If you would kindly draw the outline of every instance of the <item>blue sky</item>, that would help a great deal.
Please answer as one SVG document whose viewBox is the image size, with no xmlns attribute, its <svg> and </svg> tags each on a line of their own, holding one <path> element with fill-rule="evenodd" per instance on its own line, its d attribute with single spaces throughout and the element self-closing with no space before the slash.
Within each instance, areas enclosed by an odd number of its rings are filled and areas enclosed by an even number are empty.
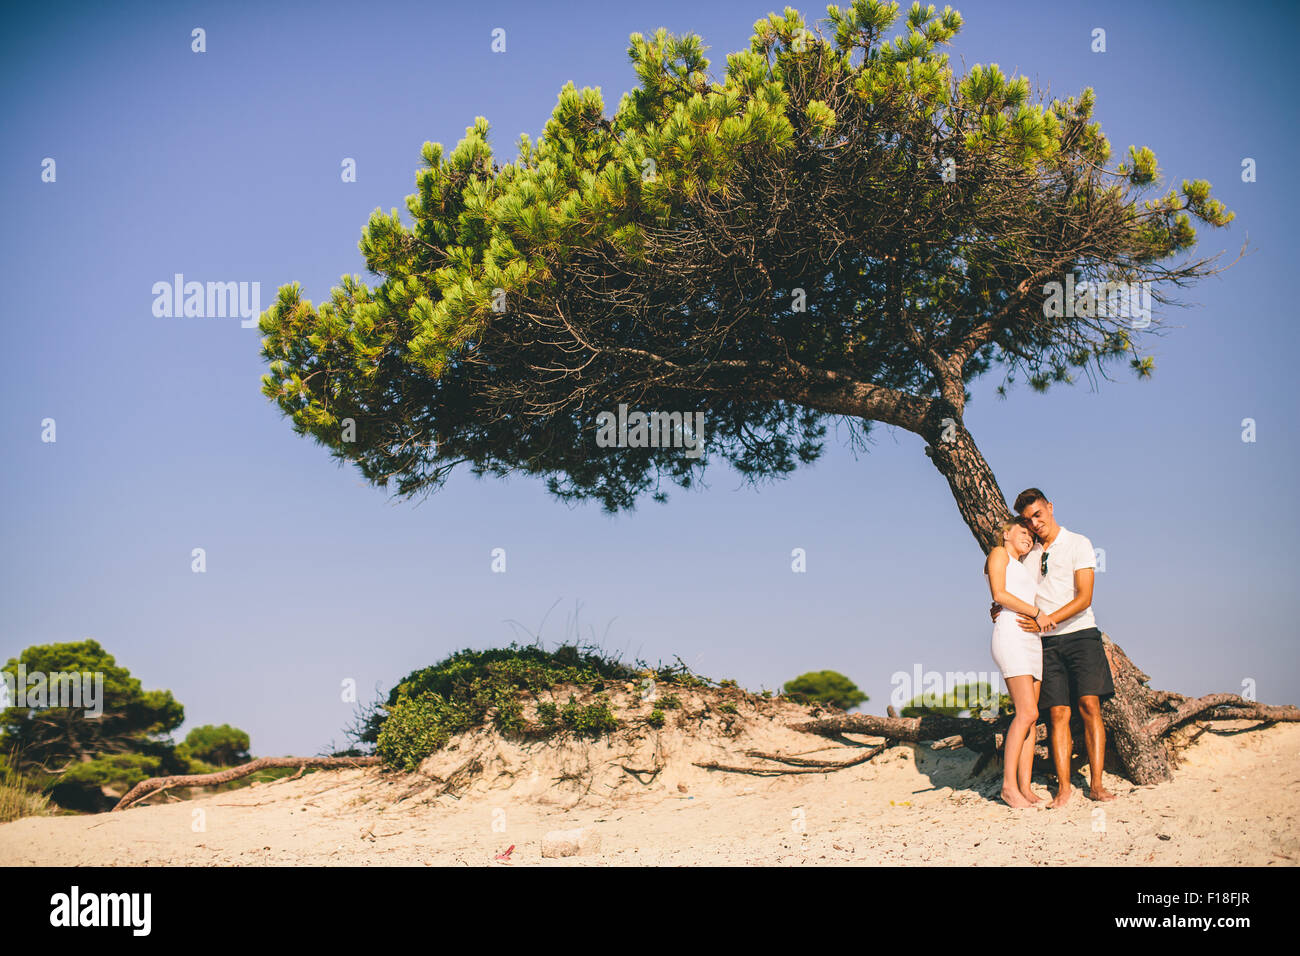
<svg viewBox="0 0 1300 956">
<path fill-rule="evenodd" d="M 0 355 L 0 502 L 0 660 L 32 644 L 96 638 L 150 688 L 170 688 L 186 707 L 187 725 L 229 722 L 249 731 L 256 754 L 313 753 L 342 736 L 354 708 L 340 700 L 340 682 L 355 679 L 363 698 L 458 648 L 504 644 L 527 628 L 554 644 L 579 605 L 582 634 L 630 657 L 685 661 L 703 674 L 770 689 L 806 670 L 839 669 L 871 696 L 865 710 L 883 713 L 894 671 L 993 671 L 981 554 L 916 435 L 880 428 L 870 453 L 855 457 L 833 436 L 821 461 L 776 484 L 752 489 L 722 464 L 707 474 L 708 487 L 615 517 L 554 501 L 533 478 L 479 481 L 464 473 L 421 504 L 391 498 L 293 430 L 260 391 L 260 334 L 233 318 L 155 318 L 152 284 L 172 279 L 260 282 L 262 308 L 291 280 L 319 303 L 344 273 L 367 275 L 356 244 L 372 210 L 404 209 L 426 139 L 453 146 L 478 114 L 489 118 L 498 155 L 510 160 L 519 132 L 539 133 L 564 82 L 601 87 L 610 112 L 635 79 L 625 52 L 629 32 L 699 32 L 717 69 L 774 4 L 647 2 L 633 4 L 64 4 L 14 14 L 0 42 L 5 134 L 0 154 L 6 347 Z M 1165 336 L 1149 346 L 1157 373 L 1142 383 L 1117 369 L 1115 381 L 994 397 L 992 379 L 975 383 L 966 421 L 1009 497 L 1030 484 L 1045 488 L 1062 523 L 1107 552 L 1094 603 L 1098 622 L 1161 687 L 1195 694 L 1255 687 L 1266 702 L 1297 702 L 1299 601 L 1292 577 L 1300 432 L 1294 395 L 1297 143 L 1290 48 L 1298 26 L 1296 9 L 1229 17 L 1212 4 L 969 2 L 952 51 L 954 65 L 995 62 L 1062 96 L 1095 87 L 1098 117 L 1116 149 L 1150 144 L 1171 182 L 1206 177 L 1237 218 L 1229 229 L 1204 234 L 1200 252 L 1253 250 L 1230 270 L 1186 292 Z M 508 573 L 490 573 L 491 550 L 506 548 Z M 793 547 L 807 549 L 808 573 L 790 572 Z M 357 183 L 340 182 L 342 158 L 357 159 Z M 206 29 L 207 53 L 190 52 L 192 28 Z M 193 547 L 207 551 L 207 573 L 191 573 Z M 1258 181 L 1241 182 L 1242 158 L 1257 160 Z M 1106 29 L 1106 53 L 1089 51 L 1094 27 Z M 43 158 L 57 160 L 57 182 L 41 182 Z M 42 419 L 56 419 L 57 442 L 41 442 Z M 495 27 L 506 29 L 506 53 L 489 49 Z M 1257 441 L 1240 440 L 1246 417 L 1257 421 Z"/>
</svg>

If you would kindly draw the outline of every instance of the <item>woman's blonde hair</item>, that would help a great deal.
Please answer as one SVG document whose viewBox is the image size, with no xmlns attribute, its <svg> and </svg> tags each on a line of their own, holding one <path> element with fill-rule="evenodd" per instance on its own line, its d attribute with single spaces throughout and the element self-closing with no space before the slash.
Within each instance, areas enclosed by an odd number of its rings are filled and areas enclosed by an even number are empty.
<svg viewBox="0 0 1300 956">
<path fill-rule="evenodd" d="M 1006 535 L 1008 531 L 1015 527 L 1021 527 L 1027 529 L 1033 538 L 1033 531 L 1029 528 L 1028 523 L 1023 517 L 1016 517 L 1003 522 L 999 525 L 997 535 L 996 546 L 1005 546 Z"/>
</svg>

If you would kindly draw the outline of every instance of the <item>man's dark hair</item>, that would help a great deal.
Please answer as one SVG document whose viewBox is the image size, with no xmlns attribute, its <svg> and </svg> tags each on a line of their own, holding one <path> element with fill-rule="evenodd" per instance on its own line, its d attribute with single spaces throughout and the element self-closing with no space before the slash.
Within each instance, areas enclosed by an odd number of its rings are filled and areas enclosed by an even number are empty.
<svg viewBox="0 0 1300 956">
<path fill-rule="evenodd" d="M 1030 488 L 1020 492 L 1015 501 L 1014 510 L 1017 514 L 1021 513 L 1037 500 L 1041 500 L 1047 504 L 1048 500 L 1043 492 L 1037 488 Z"/>
</svg>

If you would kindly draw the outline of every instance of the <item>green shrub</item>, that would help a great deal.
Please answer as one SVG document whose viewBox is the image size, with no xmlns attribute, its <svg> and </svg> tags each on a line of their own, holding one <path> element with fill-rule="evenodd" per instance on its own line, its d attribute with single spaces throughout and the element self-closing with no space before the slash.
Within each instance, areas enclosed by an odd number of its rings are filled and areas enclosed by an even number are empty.
<svg viewBox="0 0 1300 956">
<path fill-rule="evenodd" d="M 649 668 L 640 662 L 633 666 L 573 645 L 563 645 L 551 653 L 538 646 L 522 647 L 513 643 L 507 648 L 458 651 L 435 665 L 412 672 L 392 689 L 385 704 L 374 706 L 350 736 L 359 743 L 370 743 L 387 766 L 412 771 L 430 754 L 445 745 L 452 736 L 488 724 L 506 736 L 531 730 L 524 716 L 525 704 L 536 700 L 538 729 L 548 735 L 564 732 L 593 736 L 616 730 L 620 723 L 604 693 L 593 702 L 581 706 L 572 694 L 563 708 L 538 698 L 561 685 L 576 685 L 598 693 L 611 684 L 646 682 L 695 686 L 706 683 L 680 663 L 670 667 Z M 681 706 L 676 697 L 668 694 L 662 706 Z"/>
<path fill-rule="evenodd" d="M 543 702 L 538 705 L 537 710 L 539 722 L 548 733 L 553 732 L 559 728 L 560 720 L 557 706 L 551 702 Z"/>
<path fill-rule="evenodd" d="M 651 727 L 660 728 L 664 725 L 665 720 L 665 716 L 662 710 L 655 708 L 647 718 L 647 722 Z"/>
<path fill-rule="evenodd" d="M 163 760 L 160 756 L 144 754 L 113 754 L 103 755 L 89 761 L 74 764 L 58 777 L 60 785 L 77 785 L 85 787 L 108 787 L 124 793 L 134 785 L 148 778 L 161 775 Z"/>
<path fill-rule="evenodd" d="M 960 716 L 969 711 L 972 716 L 978 716 L 985 710 L 991 711 L 999 696 L 994 694 L 992 686 L 985 682 L 957 684 L 941 696 L 928 692 L 915 697 L 900 710 L 901 717 L 913 717 L 931 715 Z"/>
<path fill-rule="evenodd" d="M 618 729 L 618 720 L 610 708 L 608 698 L 603 695 L 598 696 L 596 701 L 587 705 L 579 705 L 571 694 L 568 703 L 561 711 L 560 716 L 567 728 L 580 735 L 595 736 Z"/>
<path fill-rule="evenodd" d="M 446 743 L 451 736 L 443 718 L 449 709 L 441 698 L 434 695 L 423 695 L 417 698 L 402 698 L 390 709 L 379 734 L 377 752 L 386 765 L 409 771 L 416 770 L 423 759 Z"/>
</svg>

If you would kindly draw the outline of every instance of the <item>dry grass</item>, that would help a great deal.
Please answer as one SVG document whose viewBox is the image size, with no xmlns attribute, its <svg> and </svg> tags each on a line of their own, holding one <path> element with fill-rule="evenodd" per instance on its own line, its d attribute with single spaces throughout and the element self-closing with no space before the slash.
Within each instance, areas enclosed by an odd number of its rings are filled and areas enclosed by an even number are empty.
<svg viewBox="0 0 1300 956">
<path fill-rule="evenodd" d="M 0 823 L 6 823 L 28 816 L 48 815 L 49 811 L 49 796 L 41 792 L 41 788 L 15 767 L 16 761 L 12 758 L 8 761 L 0 760 Z"/>
</svg>

